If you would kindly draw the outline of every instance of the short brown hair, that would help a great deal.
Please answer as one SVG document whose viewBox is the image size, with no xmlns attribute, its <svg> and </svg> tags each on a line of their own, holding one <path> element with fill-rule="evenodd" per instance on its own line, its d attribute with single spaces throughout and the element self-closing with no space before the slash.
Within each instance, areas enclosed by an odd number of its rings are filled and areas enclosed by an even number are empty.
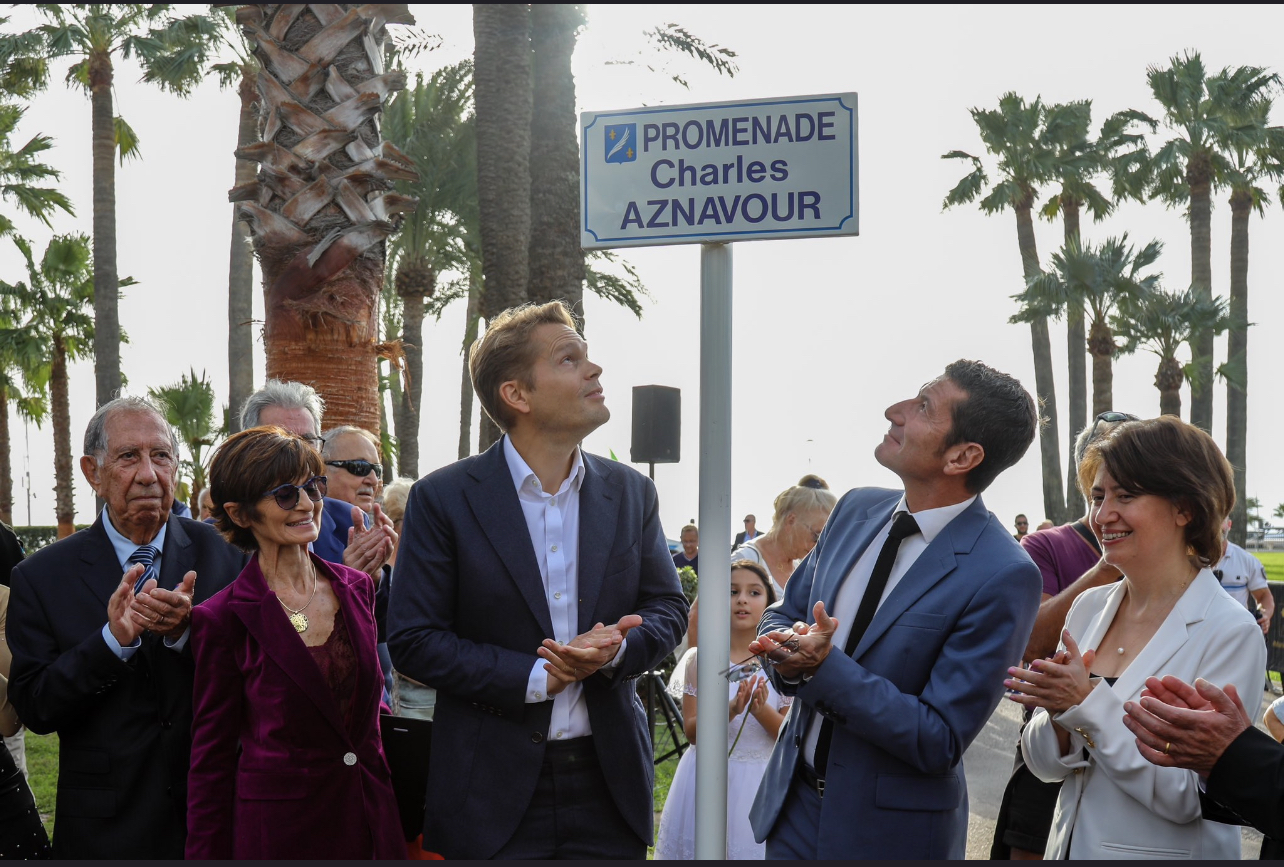
<svg viewBox="0 0 1284 867">
<path fill-rule="evenodd" d="M 275 426 L 260 426 L 235 434 L 223 443 L 213 457 L 210 468 L 210 487 L 215 525 L 229 543 L 249 553 L 257 552 L 259 545 L 251 529 L 237 525 L 223 507 L 226 502 L 243 506 L 245 518 L 255 519 L 264 494 L 279 485 L 296 483 L 299 479 L 324 475 L 324 465 L 318 452 L 302 438 L 285 429 Z"/>
<path fill-rule="evenodd" d="M 1157 418 L 1123 422 L 1088 445 L 1078 469 L 1079 486 L 1087 499 L 1099 470 L 1103 466 L 1120 486 L 1132 492 L 1162 496 L 1190 517 L 1183 534 L 1199 566 L 1211 566 L 1222 557 L 1222 524 L 1236 502 L 1232 468 L 1212 438 L 1206 432 L 1173 416 L 1162 416 Z"/>
<path fill-rule="evenodd" d="M 576 329 L 576 319 L 560 300 L 542 304 L 528 304 L 504 310 L 490 322 L 484 334 L 471 345 L 469 356 L 469 371 L 473 387 L 485 412 L 501 430 L 508 431 L 514 419 L 500 397 L 500 385 L 516 379 L 529 389 L 533 385 L 531 371 L 537 347 L 532 344 L 531 336 L 535 329 L 544 324 L 564 325 Z"/>
</svg>

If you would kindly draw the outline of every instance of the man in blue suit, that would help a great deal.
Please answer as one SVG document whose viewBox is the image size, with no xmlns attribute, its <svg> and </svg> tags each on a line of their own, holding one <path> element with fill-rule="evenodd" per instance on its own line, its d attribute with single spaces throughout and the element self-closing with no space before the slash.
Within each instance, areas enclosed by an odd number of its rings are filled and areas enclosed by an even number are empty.
<svg viewBox="0 0 1284 867">
<path fill-rule="evenodd" d="M 1019 460 L 1034 438 L 1038 418 L 1033 400 L 1015 379 L 975 361 L 959 360 L 912 398 L 889 407 L 885 414 L 892 426 L 874 452 L 877 460 L 900 477 L 905 490 L 853 489 L 836 505 L 814 550 L 793 573 L 782 601 L 767 610 L 751 650 L 771 655 L 777 688 L 795 697 L 750 814 L 755 833 L 773 859 L 963 859 L 969 807 L 961 757 L 1000 701 L 1007 668 L 1021 660 L 1042 594 L 1040 572 L 978 496 L 999 473 Z"/>
<path fill-rule="evenodd" d="M 632 678 L 655 667 L 676 645 L 686 627 L 687 607 L 660 523 L 653 483 L 629 467 L 582 452 L 579 442 L 609 418 L 596 366 L 562 303 L 511 309 L 496 317 L 470 351 L 470 372 L 481 406 L 506 434 L 486 452 L 438 470 L 414 484 L 407 504 L 388 617 L 388 640 L 395 669 L 437 690 L 427 790 L 423 847 L 453 859 L 644 858 L 652 835 L 653 759 L 645 715 Z"/>
</svg>

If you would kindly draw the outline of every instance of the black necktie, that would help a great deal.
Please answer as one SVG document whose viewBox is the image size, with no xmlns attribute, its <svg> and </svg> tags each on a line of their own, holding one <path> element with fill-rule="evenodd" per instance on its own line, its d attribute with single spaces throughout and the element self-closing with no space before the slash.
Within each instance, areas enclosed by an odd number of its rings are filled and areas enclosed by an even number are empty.
<svg viewBox="0 0 1284 867">
<path fill-rule="evenodd" d="M 919 528 L 913 516 L 907 512 L 898 512 L 894 517 L 888 536 L 879 553 L 844 647 L 845 655 L 851 656 L 873 619 L 884 592 L 902 540 L 919 532 Z M 834 728 L 834 722 L 827 716 L 822 722 L 814 757 L 814 766 L 817 776 L 824 779 Z"/>
</svg>

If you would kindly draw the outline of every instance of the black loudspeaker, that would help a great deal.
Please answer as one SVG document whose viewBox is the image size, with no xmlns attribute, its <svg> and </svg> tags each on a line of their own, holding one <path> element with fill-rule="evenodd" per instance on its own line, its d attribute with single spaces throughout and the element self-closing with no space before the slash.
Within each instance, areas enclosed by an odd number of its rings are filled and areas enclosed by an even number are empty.
<svg viewBox="0 0 1284 867">
<path fill-rule="evenodd" d="M 633 403 L 631 459 L 633 463 L 674 463 L 680 460 L 681 403 L 679 388 L 655 385 L 633 387 Z"/>
</svg>

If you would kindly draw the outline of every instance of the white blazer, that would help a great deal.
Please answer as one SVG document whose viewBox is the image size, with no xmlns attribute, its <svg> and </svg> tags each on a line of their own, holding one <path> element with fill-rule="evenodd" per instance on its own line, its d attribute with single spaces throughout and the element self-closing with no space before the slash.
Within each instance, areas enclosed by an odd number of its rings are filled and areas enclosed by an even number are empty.
<svg viewBox="0 0 1284 867">
<path fill-rule="evenodd" d="M 1219 686 L 1233 682 L 1253 719 L 1257 717 L 1266 663 L 1265 639 L 1251 615 L 1222 589 L 1207 567 L 1196 576 L 1152 638 L 1112 686 L 1097 677 L 1086 700 L 1054 717 L 1039 708 L 1022 734 L 1022 748 L 1027 765 L 1035 775 L 1046 782 L 1063 781 L 1045 854 L 1046 859 L 1240 859 L 1240 828 L 1202 819 L 1197 774 L 1192 771 L 1154 766 L 1139 754 L 1134 736 L 1123 723 L 1125 701 L 1138 701 L 1147 676 L 1174 675 L 1189 683 L 1199 676 Z M 1097 647 L 1114 618 L 1125 592 L 1123 582 L 1086 591 L 1071 605 L 1066 624 L 1081 650 L 1096 649 L 1100 657 L 1115 650 Z M 1071 730 L 1069 754 L 1061 756 L 1054 725 Z"/>
</svg>

